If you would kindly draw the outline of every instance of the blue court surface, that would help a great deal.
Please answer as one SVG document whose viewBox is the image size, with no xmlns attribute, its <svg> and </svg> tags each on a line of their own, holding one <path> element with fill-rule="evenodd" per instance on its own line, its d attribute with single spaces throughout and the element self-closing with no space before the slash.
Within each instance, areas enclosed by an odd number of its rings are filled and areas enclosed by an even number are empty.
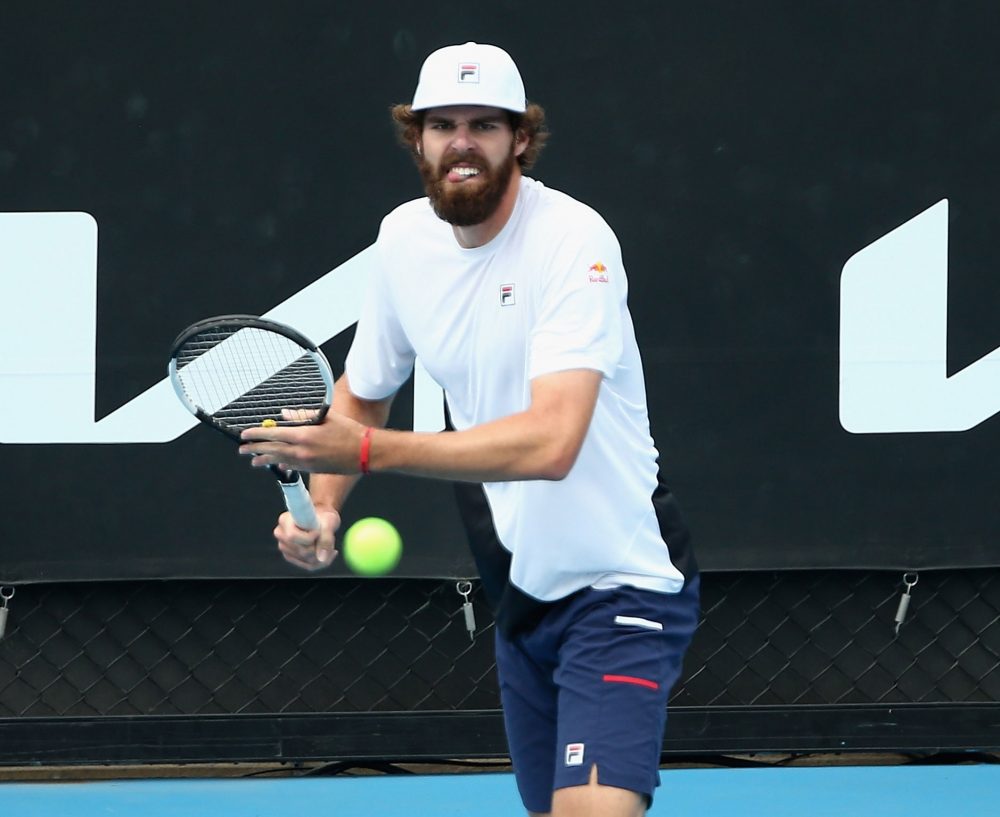
<svg viewBox="0 0 1000 817">
<path fill-rule="evenodd" d="M 299 817 L 330 815 L 386 817 L 504 817 L 523 814 L 512 777 L 506 773 L 280 779 L 171 780 L 21 783 L 0 783 L 0 813 L 33 817 L 95 817 L 109 815 L 156 817 L 205 814 L 211 817 Z M 798 767 L 751 769 L 666 769 L 651 814 L 704 817 L 845 817 L 940 817 L 946 815 L 985 817 L 998 814 L 996 798 L 1000 790 L 1000 765 L 945 766 Z"/>
</svg>

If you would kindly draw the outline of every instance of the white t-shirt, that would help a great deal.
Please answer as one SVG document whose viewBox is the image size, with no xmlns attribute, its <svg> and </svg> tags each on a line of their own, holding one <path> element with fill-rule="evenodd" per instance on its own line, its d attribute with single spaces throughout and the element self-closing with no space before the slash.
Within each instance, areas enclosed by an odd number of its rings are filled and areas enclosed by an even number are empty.
<svg viewBox="0 0 1000 817">
<path fill-rule="evenodd" d="M 382 399 L 394 393 L 409 378 L 416 355 L 445 392 L 455 429 L 460 430 L 528 409 L 532 378 L 570 369 L 593 369 L 604 374 L 592 422 L 575 465 L 565 479 L 486 483 L 484 487 L 500 543 L 511 552 L 510 582 L 531 597 L 550 602 L 588 586 L 605 587 L 626 584 L 663 592 L 679 592 L 685 579 L 671 562 L 650 500 L 657 485 L 656 451 L 649 430 L 643 372 L 626 301 L 627 283 L 618 241 L 607 223 L 591 208 L 525 177 L 511 217 L 498 236 L 481 248 L 460 248 L 449 224 L 437 218 L 426 198 L 400 205 L 383 220 L 376 245 L 376 268 L 370 280 L 346 370 L 353 393 L 364 399 Z"/>
</svg>

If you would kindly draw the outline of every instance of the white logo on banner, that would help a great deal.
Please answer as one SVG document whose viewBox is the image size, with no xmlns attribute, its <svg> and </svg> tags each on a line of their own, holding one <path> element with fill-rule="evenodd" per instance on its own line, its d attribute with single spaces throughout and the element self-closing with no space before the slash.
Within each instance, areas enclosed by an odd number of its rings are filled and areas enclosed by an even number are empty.
<svg viewBox="0 0 1000 817">
<path fill-rule="evenodd" d="M 847 431 L 858 433 L 939 432 L 968 430 L 1000 411 L 1000 347 L 949 377 L 947 373 L 948 204 L 944 199 L 851 257 L 843 268 L 841 281 L 840 354 L 840 422 Z"/>
<path fill-rule="evenodd" d="M 0 213 L 0 280 L 3 286 L 4 317 L 0 324 L 0 443 L 161 443 L 173 440 L 194 426 L 197 422 L 179 403 L 166 377 L 99 421 L 95 420 L 97 313 L 97 223 L 88 213 Z M 267 312 L 266 317 L 289 324 L 317 343 L 323 343 L 357 322 L 365 280 L 375 251 L 369 247 Z M 444 427 L 442 392 L 418 362 L 415 373 L 414 429 L 437 431 Z"/>
</svg>

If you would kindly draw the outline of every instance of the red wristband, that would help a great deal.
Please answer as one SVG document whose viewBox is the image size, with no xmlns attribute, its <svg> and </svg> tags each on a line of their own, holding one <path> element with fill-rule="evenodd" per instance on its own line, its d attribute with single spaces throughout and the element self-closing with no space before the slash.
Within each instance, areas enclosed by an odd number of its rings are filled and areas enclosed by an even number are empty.
<svg viewBox="0 0 1000 817">
<path fill-rule="evenodd" d="M 371 438 L 373 431 L 373 427 L 367 427 L 364 432 L 361 442 L 360 453 L 360 470 L 363 475 L 368 475 L 370 472 L 370 460 Z"/>
</svg>

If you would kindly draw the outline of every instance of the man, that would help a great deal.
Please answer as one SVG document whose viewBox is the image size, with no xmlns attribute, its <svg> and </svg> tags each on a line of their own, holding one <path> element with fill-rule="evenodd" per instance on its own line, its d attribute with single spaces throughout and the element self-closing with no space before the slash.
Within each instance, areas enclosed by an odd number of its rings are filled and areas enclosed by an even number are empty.
<svg viewBox="0 0 1000 817">
<path fill-rule="evenodd" d="M 377 242 L 377 263 L 330 415 L 320 426 L 247 430 L 241 450 L 258 466 L 279 463 L 314 473 L 309 487 L 322 519 L 320 532 L 303 532 L 283 513 L 274 534 L 286 560 L 310 570 L 330 563 L 344 500 L 360 474 L 386 471 L 456 481 L 462 515 L 496 621 L 497 664 L 511 755 L 522 800 L 530 814 L 632 816 L 644 814 L 657 784 L 667 698 L 696 624 L 698 580 L 685 528 L 669 491 L 659 480 L 657 453 L 649 432 L 642 368 L 626 303 L 626 280 L 617 239 L 606 223 L 591 209 L 522 175 L 545 141 L 544 112 L 526 102 L 521 76 L 509 55 L 496 47 L 471 43 L 436 50 L 423 65 L 412 105 L 395 106 L 393 114 L 421 172 L 428 197 L 402 205 L 384 219 Z M 445 391 L 453 432 L 429 434 L 384 429 L 393 395 L 410 375 L 416 355 Z"/>
</svg>

